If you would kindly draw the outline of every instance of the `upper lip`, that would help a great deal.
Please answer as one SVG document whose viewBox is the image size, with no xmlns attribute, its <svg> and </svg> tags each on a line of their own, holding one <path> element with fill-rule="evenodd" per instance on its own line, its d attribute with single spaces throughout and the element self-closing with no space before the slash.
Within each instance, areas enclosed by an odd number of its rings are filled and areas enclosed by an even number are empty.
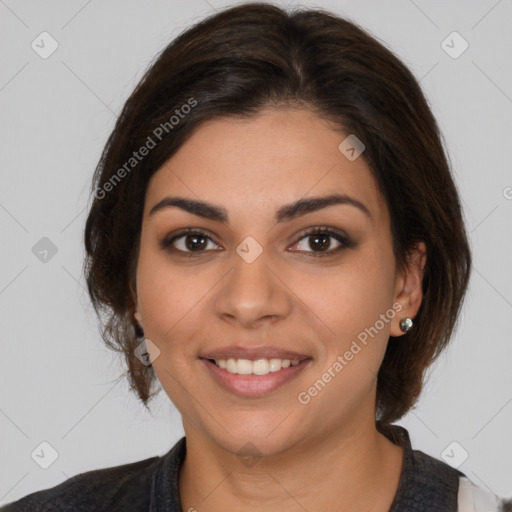
<svg viewBox="0 0 512 512">
<path fill-rule="evenodd" d="M 278 359 L 301 360 L 309 358 L 311 356 L 269 345 L 265 346 L 256 346 L 246 347 L 234 345 L 220 348 L 205 352 L 200 355 L 201 358 L 218 360 L 221 359 L 242 359 L 255 360 L 264 358 L 265 359 L 270 359 L 274 358 Z"/>
</svg>

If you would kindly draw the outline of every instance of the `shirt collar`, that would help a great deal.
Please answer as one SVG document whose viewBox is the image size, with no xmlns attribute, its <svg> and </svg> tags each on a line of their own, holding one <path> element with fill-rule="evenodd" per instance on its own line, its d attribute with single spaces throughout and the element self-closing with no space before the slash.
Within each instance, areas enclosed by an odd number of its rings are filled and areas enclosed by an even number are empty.
<svg viewBox="0 0 512 512">
<path fill-rule="evenodd" d="M 458 487 L 458 476 L 464 475 L 438 460 L 412 448 L 409 433 L 405 428 L 397 425 L 383 425 L 377 421 L 377 430 L 387 437 L 394 443 L 403 448 L 403 463 L 398 488 L 389 512 L 399 512 L 405 510 L 409 512 L 433 510 L 456 510 L 456 495 Z M 179 489 L 179 473 L 186 454 L 186 438 L 182 437 L 162 458 L 162 462 L 154 475 L 152 484 L 150 512 L 182 512 Z"/>
</svg>

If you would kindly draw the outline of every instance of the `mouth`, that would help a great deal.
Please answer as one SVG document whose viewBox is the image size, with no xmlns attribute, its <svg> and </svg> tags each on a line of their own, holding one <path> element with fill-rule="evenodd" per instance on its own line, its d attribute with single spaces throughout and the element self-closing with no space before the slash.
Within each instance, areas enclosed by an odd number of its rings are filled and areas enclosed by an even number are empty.
<svg viewBox="0 0 512 512">
<path fill-rule="evenodd" d="M 260 397 L 280 388 L 294 379 L 312 362 L 312 358 L 301 354 L 280 351 L 281 357 L 277 357 L 277 350 L 268 349 L 264 351 L 230 350 L 230 355 L 223 350 L 199 358 L 208 371 L 213 380 L 225 390 L 236 395 L 246 397 Z M 266 357 L 262 356 L 262 352 L 266 352 Z"/>
<path fill-rule="evenodd" d="M 209 361 L 218 367 L 232 374 L 249 375 L 266 375 L 270 373 L 278 372 L 282 369 L 292 366 L 298 366 L 301 360 L 297 359 L 289 360 L 291 359 L 270 358 L 272 359 L 262 358 L 254 360 L 229 358 L 230 359 L 209 359 Z"/>
</svg>

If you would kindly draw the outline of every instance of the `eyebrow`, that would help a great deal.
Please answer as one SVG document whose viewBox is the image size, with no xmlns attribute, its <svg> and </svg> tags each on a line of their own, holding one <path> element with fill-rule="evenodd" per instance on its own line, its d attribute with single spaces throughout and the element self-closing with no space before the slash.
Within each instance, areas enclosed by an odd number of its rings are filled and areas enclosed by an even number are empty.
<svg viewBox="0 0 512 512">
<path fill-rule="evenodd" d="M 352 206 L 360 210 L 372 221 L 372 217 L 370 211 L 363 203 L 356 199 L 344 194 L 333 194 L 326 196 L 310 197 L 298 200 L 290 204 L 283 206 L 277 210 L 275 217 L 277 223 L 285 222 L 332 205 L 347 205 Z M 177 207 L 190 213 L 197 216 L 219 222 L 226 223 L 230 222 L 227 210 L 221 206 L 202 201 L 179 197 L 165 197 L 150 209 L 149 216 L 168 207 Z"/>
</svg>

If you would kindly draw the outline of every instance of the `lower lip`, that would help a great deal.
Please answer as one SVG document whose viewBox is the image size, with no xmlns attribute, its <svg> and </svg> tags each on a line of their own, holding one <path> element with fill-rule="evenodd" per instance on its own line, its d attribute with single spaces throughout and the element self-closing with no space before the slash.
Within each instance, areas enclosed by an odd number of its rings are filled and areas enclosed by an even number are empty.
<svg viewBox="0 0 512 512">
<path fill-rule="evenodd" d="M 276 372 L 271 372 L 265 375 L 244 375 L 231 373 L 206 359 L 200 359 L 212 375 L 215 380 L 225 389 L 237 395 L 247 397 L 256 397 L 264 395 L 277 389 L 297 377 L 300 372 L 308 365 L 311 359 L 305 359 L 300 361 L 298 365 L 282 369 Z"/>
</svg>

